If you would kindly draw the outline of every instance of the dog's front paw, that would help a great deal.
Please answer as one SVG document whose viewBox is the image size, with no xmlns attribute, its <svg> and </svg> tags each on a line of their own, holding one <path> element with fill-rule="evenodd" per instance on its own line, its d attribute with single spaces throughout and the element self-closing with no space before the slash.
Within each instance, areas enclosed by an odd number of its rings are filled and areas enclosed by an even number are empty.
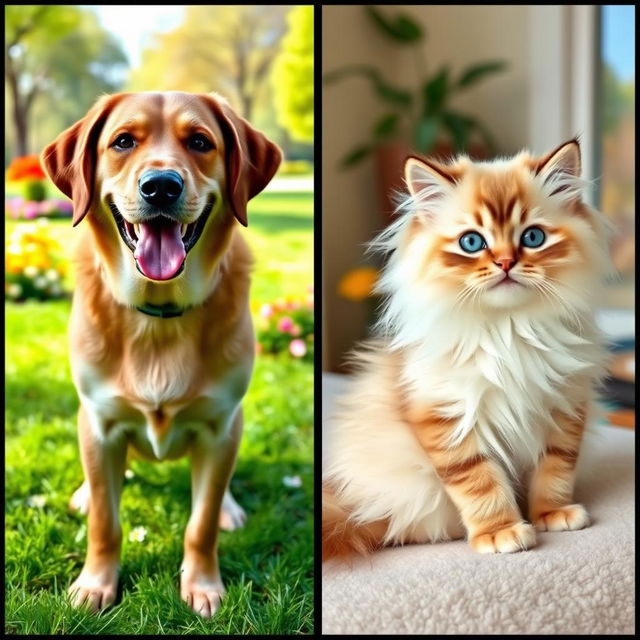
<svg viewBox="0 0 640 640">
<path fill-rule="evenodd" d="M 181 581 L 181 597 L 193 611 L 205 618 L 209 618 L 213 616 L 219 607 L 223 596 L 225 592 L 224 586 L 221 580 L 209 577 L 203 575 L 198 577 L 186 577 L 183 575 Z"/>
<path fill-rule="evenodd" d="M 510 553 L 528 549 L 534 546 L 536 541 L 535 535 L 535 531 L 532 525 L 524 522 L 519 522 L 491 533 L 485 533 L 470 537 L 469 543 L 474 550 L 480 553 Z"/>
<path fill-rule="evenodd" d="M 546 512 L 539 515 L 534 521 L 536 528 L 541 531 L 555 531 L 578 530 L 589 526 L 590 522 L 589 515 L 582 505 L 578 504 L 573 504 Z"/>
<path fill-rule="evenodd" d="M 98 573 L 91 573 L 84 568 L 78 578 L 73 582 L 68 591 L 72 606 L 77 607 L 86 606 L 92 613 L 96 613 L 106 608 L 114 603 L 117 594 L 118 572 L 117 566 L 113 567 L 107 567 Z"/>
</svg>

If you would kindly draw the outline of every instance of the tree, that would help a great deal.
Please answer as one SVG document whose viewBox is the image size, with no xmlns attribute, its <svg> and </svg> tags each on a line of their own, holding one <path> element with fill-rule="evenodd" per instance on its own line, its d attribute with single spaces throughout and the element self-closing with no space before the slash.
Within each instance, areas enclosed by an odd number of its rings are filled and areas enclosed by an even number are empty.
<svg viewBox="0 0 640 640">
<path fill-rule="evenodd" d="M 94 14 L 72 5 L 7 5 L 6 10 L 5 75 L 12 112 L 16 155 L 24 155 L 29 152 L 30 131 L 33 120 L 32 113 L 36 102 L 47 103 L 56 115 L 64 120 L 61 125 L 66 126 L 82 115 L 100 93 L 116 90 L 118 83 L 112 72 L 114 67 L 126 65 L 126 57 L 111 35 L 101 29 Z M 66 114 L 60 111 L 64 105 L 68 107 Z"/>
<path fill-rule="evenodd" d="M 226 96 L 244 117 L 252 120 L 256 104 L 263 98 L 271 65 L 278 51 L 280 41 L 285 29 L 288 6 L 205 6 L 194 5 L 186 7 L 184 23 L 171 32 L 157 35 L 151 47 L 144 52 L 142 66 L 132 74 L 129 86 L 132 90 L 176 90 L 200 92 L 218 91 Z"/>
<path fill-rule="evenodd" d="M 313 23 L 313 5 L 297 6 L 288 15 L 289 30 L 282 42 L 282 48 L 274 63 L 271 79 L 279 124 L 285 128 L 294 140 L 312 143 L 314 131 L 314 83 L 313 72 L 314 62 L 313 39 L 314 32 Z"/>
<path fill-rule="evenodd" d="M 604 98 L 602 105 L 602 121 L 603 129 L 606 134 L 610 134 L 616 130 L 619 122 L 624 115 L 634 111 L 634 95 L 635 83 L 633 82 L 626 84 L 621 81 L 613 68 L 608 63 L 603 63 L 602 78 L 602 94 Z"/>
</svg>

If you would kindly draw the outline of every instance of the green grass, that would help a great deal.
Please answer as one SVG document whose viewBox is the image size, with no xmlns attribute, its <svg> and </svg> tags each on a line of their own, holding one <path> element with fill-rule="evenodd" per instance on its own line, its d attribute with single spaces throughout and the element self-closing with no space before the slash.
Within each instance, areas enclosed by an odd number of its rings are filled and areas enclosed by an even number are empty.
<svg viewBox="0 0 640 640">
<path fill-rule="evenodd" d="M 190 612 L 178 595 L 178 578 L 183 534 L 190 510 L 190 480 L 187 460 L 157 463 L 133 461 L 134 477 L 126 480 L 120 509 L 124 536 L 120 585 L 123 594 L 117 605 L 97 616 L 68 607 L 65 589 L 80 571 L 86 547 L 86 519 L 67 511 L 67 501 L 82 479 L 76 432 L 77 395 L 71 381 L 66 342 L 69 300 L 6 305 L 6 440 L 5 629 L 7 634 L 308 634 L 313 632 L 313 516 L 312 512 L 313 450 L 313 366 L 284 356 L 258 358 L 250 390 L 245 401 L 245 430 L 231 491 L 249 514 L 243 530 L 220 534 L 220 563 L 227 594 L 217 615 L 209 622 Z M 312 278 L 312 194 L 266 194 L 255 200 L 250 210 L 248 237 L 257 257 L 252 299 L 258 303 L 289 295 L 305 295 Z M 145 526 L 148 532 L 144 542 L 129 542 L 128 533 L 136 526 Z M 299 475 L 303 481 L 300 489 L 284 486 L 283 476 Z M 47 499 L 44 507 L 29 507 L 28 496 L 41 495 Z M 51 222 L 56 229 L 69 229 L 68 223 Z"/>
</svg>

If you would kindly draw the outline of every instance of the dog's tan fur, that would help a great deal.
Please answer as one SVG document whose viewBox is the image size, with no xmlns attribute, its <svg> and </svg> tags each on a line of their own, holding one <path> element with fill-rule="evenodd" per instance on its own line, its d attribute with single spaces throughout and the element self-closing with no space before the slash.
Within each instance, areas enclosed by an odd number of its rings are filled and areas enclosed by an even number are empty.
<svg viewBox="0 0 640 640">
<path fill-rule="evenodd" d="M 69 332 L 73 378 L 80 397 L 79 436 L 85 483 L 74 496 L 73 504 L 89 514 L 88 553 L 81 574 L 69 588 L 75 606 L 86 603 L 97 612 L 115 601 L 121 541 L 118 508 L 128 449 L 153 460 L 190 455 L 192 466 L 192 512 L 185 534 L 180 595 L 194 610 L 206 617 L 213 615 L 224 592 L 217 556 L 218 523 L 229 528 L 242 525 L 244 514 L 227 491 L 242 431 L 241 400 L 249 384 L 254 354 L 254 337 L 248 302 L 252 258 L 235 220 L 246 225 L 246 202 L 264 188 L 277 169 L 281 156 L 277 147 L 238 116 L 219 96 L 172 93 L 119 94 L 101 98 L 88 114 L 43 151 L 43 164 L 55 184 L 74 201 L 74 225 L 86 217 L 76 255 L 77 277 Z M 182 177 L 185 191 L 184 222 L 194 222 L 212 198 L 215 204 L 200 238 L 186 258 L 184 271 L 172 280 L 154 281 L 136 270 L 133 254 L 121 239 L 108 203 L 115 202 L 127 221 L 136 223 L 139 176 L 148 168 L 176 170 Z M 135 307 L 169 303 L 185 309 L 181 317 L 161 318 L 143 314 Z M 204 132 L 216 145 L 210 153 L 194 153 L 184 142 L 193 131 Z M 124 130 L 138 141 L 133 153 L 119 153 L 112 148 L 112 140 Z"/>
</svg>

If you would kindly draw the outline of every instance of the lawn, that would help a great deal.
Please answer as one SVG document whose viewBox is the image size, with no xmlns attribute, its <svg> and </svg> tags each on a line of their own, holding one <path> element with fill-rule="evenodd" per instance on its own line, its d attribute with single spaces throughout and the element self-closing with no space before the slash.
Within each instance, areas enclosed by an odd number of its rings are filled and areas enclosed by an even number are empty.
<svg viewBox="0 0 640 640">
<path fill-rule="evenodd" d="M 6 496 L 5 621 L 7 634 L 313 634 L 313 366 L 285 355 L 259 357 L 245 405 L 245 431 L 231 490 L 249 515 L 245 529 L 220 535 L 220 563 L 228 594 L 214 620 L 207 621 L 191 613 L 179 598 L 178 579 L 183 533 L 190 510 L 190 479 L 187 460 L 154 464 L 135 460 L 124 488 L 121 511 L 123 538 L 121 585 L 123 596 L 117 605 L 97 616 L 69 608 L 65 590 L 81 569 L 86 547 L 86 519 L 67 510 L 68 498 L 82 480 L 75 424 L 78 401 L 70 376 L 65 335 L 70 303 L 65 301 L 6 305 Z M 257 258 L 252 294 L 253 306 L 285 296 L 305 296 L 313 279 L 312 194 L 266 192 L 251 203 L 247 236 Z M 71 239 L 73 231 L 67 221 L 50 222 L 55 233 Z M 128 540 L 131 529 L 142 526 L 148 531 L 142 542 Z M 301 487 L 283 482 L 287 476 L 301 478 Z"/>
</svg>

